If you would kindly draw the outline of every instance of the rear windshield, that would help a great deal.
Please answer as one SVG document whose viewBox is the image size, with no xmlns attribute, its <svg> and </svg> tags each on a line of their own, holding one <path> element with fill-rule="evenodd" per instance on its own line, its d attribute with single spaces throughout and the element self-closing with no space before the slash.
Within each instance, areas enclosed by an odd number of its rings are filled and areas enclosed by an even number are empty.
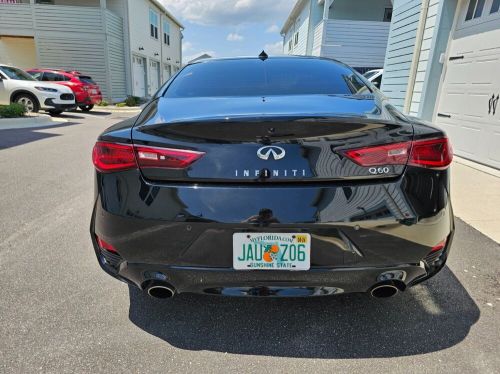
<svg viewBox="0 0 500 374">
<path fill-rule="evenodd" d="M 90 76 L 78 76 L 78 78 L 81 82 L 89 84 L 95 84 L 95 83 Z"/>
<path fill-rule="evenodd" d="M 271 58 L 264 61 L 257 59 L 223 60 L 211 61 L 190 65 L 184 68 L 169 86 L 165 94 L 166 97 L 175 98 L 221 96 L 259 96 L 282 95 L 330 94 L 339 95 L 368 94 L 369 90 L 356 72 L 341 64 L 330 60 L 314 59 L 301 59 Z"/>
</svg>

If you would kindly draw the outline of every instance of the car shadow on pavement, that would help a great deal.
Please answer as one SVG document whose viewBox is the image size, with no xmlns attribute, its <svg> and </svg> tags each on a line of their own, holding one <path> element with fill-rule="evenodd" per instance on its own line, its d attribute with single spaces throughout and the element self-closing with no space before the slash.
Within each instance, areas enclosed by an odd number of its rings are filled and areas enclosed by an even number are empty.
<svg viewBox="0 0 500 374">
<path fill-rule="evenodd" d="M 375 299 L 363 294 L 340 295 L 332 297 L 284 299 L 226 298 L 214 296 L 192 295 L 181 295 L 165 300 L 152 299 L 136 288 L 129 286 L 130 302 L 129 318 L 136 326 L 178 348 L 188 350 L 201 350 L 252 355 L 309 358 L 379 358 L 414 355 L 442 350 L 458 344 L 467 336 L 471 327 L 479 319 L 480 310 L 449 268 L 445 267 L 436 277 L 391 299 Z"/>
<path fill-rule="evenodd" d="M 9 148 L 45 139 L 54 137 L 61 136 L 60 134 L 48 133 L 38 131 L 56 129 L 58 128 L 72 126 L 80 124 L 76 122 L 66 122 L 60 124 L 47 126 L 33 127 L 9 129 L 2 130 L 0 127 L 0 150 Z"/>
</svg>

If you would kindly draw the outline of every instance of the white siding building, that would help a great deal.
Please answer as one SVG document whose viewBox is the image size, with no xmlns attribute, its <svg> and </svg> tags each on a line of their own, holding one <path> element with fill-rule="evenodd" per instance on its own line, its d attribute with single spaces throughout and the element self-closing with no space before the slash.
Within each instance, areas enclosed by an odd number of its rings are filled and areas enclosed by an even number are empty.
<svg viewBox="0 0 500 374">
<path fill-rule="evenodd" d="M 144 97 L 154 94 L 158 87 L 180 68 L 182 59 L 181 53 L 182 25 L 156 0 L 17 0 L 0 4 L 0 62 L 28 69 L 32 67 L 72 70 L 76 70 L 91 75 L 100 86 L 105 98 L 112 101 L 119 101 L 129 95 Z"/>
<path fill-rule="evenodd" d="M 299 55 L 312 55 L 337 59 L 361 71 L 382 67 L 384 63 L 392 11 L 392 0 L 298 0 L 283 27 L 281 33 L 284 39 L 283 50 L 284 54 Z"/>
<path fill-rule="evenodd" d="M 500 0 L 395 0 L 381 91 L 391 99 L 392 103 L 404 112 L 432 121 L 446 131 L 452 141 L 455 153 L 462 157 L 500 169 L 500 108 L 499 104 L 500 90 Z"/>
</svg>

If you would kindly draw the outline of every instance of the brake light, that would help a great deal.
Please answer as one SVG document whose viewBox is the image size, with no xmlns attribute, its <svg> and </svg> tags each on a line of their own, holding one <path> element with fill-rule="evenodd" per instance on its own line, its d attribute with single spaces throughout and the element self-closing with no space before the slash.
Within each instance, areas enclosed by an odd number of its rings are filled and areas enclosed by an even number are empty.
<svg viewBox="0 0 500 374">
<path fill-rule="evenodd" d="M 439 138 L 428 140 L 420 140 L 408 142 L 389 144 L 344 151 L 344 155 L 359 165 L 365 167 L 392 165 L 408 165 L 431 168 L 445 168 L 451 164 L 453 156 L 453 152 L 450 143 L 447 138 Z"/>
<path fill-rule="evenodd" d="M 134 155 L 133 145 L 120 144 L 105 142 L 97 142 L 93 149 L 92 158 L 96 169 L 102 172 L 111 172 L 132 169 L 137 167 Z"/>
<path fill-rule="evenodd" d="M 196 151 L 153 147 L 141 146 L 137 146 L 98 141 L 94 147 L 92 156 L 95 167 L 101 172 L 113 172 L 139 168 L 155 168 L 184 169 L 203 156 L 205 153 Z"/>
<path fill-rule="evenodd" d="M 431 168 L 445 168 L 451 164 L 453 157 L 453 151 L 448 138 L 439 138 L 437 139 L 414 141 L 411 155 L 409 162 L 410 165 Z"/>
<path fill-rule="evenodd" d="M 150 168 L 159 168 L 182 169 L 186 168 L 204 155 L 204 153 L 195 151 L 163 148 L 136 146 L 135 149 L 137 157 L 137 162 L 139 167 Z"/>
<path fill-rule="evenodd" d="M 109 252 L 118 253 L 118 252 L 115 247 L 96 236 L 97 242 L 99 247 L 102 249 L 109 251 Z"/>
</svg>

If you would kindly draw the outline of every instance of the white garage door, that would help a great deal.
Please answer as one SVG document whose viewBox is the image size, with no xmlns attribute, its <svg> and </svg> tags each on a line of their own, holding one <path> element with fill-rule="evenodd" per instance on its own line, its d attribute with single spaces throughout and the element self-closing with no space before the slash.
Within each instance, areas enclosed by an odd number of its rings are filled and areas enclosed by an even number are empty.
<svg viewBox="0 0 500 374">
<path fill-rule="evenodd" d="M 437 114 L 436 123 L 446 131 L 451 139 L 456 154 L 463 157 L 500 169 L 500 107 L 499 103 L 500 93 L 500 0 L 463 0 L 458 22 L 451 43 Z"/>
<path fill-rule="evenodd" d="M 132 61 L 133 59 L 133 78 L 134 82 L 133 89 L 134 96 L 142 97 L 146 97 L 145 72 L 145 61 L 143 57 L 133 56 Z"/>
</svg>

